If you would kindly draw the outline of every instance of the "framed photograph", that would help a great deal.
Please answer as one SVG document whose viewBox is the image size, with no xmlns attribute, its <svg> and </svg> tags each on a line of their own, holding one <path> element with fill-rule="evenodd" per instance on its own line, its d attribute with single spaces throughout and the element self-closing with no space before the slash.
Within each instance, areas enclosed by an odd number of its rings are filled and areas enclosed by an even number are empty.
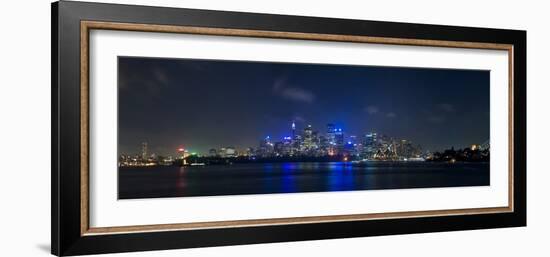
<svg viewBox="0 0 550 257">
<path fill-rule="evenodd" d="M 526 226 L 526 31 L 214 11 L 61 1 L 52 5 L 52 254 L 73 255 L 399 234 Z"/>
</svg>

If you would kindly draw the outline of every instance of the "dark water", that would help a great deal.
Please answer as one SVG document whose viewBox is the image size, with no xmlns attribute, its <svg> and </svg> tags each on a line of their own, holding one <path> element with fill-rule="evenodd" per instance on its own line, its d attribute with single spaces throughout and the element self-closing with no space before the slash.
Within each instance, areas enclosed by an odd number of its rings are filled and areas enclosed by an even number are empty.
<svg viewBox="0 0 550 257">
<path fill-rule="evenodd" d="M 161 167 L 119 168 L 119 199 L 196 196 L 284 193 L 364 190 L 471 186 L 484 186 L 489 185 L 489 163 L 457 163 L 453 164 L 421 162 L 376 162 L 360 167 L 342 163 L 286 163 L 238 164 L 222 166 Z"/>
</svg>

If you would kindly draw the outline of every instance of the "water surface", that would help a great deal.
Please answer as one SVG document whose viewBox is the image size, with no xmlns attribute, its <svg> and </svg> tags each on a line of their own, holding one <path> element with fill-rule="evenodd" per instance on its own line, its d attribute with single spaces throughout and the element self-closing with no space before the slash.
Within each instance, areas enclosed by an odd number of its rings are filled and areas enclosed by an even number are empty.
<svg viewBox="0 0 550 257">
<path fill-rule="evenodd" d="M 260 163 L 225 165 L 197 166 L 188 166 L 184 167 L 168 166 L 119 168 L 119 199 L 198 196 L 234 195 L 253 194 L 342 191 L 445 187 L 472 186 L 489 186 L 489 163 L 453 163 L 455 164 L 424 162 L 375 162 L 362 166 L 353 166 L 348 163 L 337 162 L 327 163 L 312 162 L 310 163 Z"/>
</svg>

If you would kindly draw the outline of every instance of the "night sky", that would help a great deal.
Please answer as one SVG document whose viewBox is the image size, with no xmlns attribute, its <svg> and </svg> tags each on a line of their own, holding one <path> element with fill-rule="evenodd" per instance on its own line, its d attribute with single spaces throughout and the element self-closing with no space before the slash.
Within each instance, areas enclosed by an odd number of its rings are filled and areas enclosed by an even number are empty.
<svg viewBox="0 0 550 257">
<path fill-rule="evenodd" d="M 300 132 L 308 123 L 321 133 L 326 133 L 326 123 L 333 123 L 344 130 L 346 136 L 355 134 L 358 138 L 371 131 L 420 144 L 424 150 L 436 151 L 453 147 L 460 148 L 475 144 L 480 144 L 489 139 L 489 71 L 407 68 L 315 64 L 281 63 L 128 57 L 119 57 L 118 63 L 119 89 L 119 153 L 140 154 L 141 142 L 148 142 L 149 154 L 174 155 L 177 148 L 182 146 L 194 152 L 207 153 L 208 149 L 231 146 L 241 149 L 248 147 L 257 147 L 261 139 L 270 136 L 276 141 L 285 136 L 290 136 L 291 124 L 294 119 Z"/>
</svg>

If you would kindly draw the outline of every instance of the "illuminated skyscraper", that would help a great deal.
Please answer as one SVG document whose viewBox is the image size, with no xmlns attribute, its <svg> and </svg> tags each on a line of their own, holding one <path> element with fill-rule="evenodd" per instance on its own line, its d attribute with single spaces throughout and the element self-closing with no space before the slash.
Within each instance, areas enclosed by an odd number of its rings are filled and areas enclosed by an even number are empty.
<svg viewBox="0 0 550 257">
<path fill-rule="evenodd" d="M 368 158 L 372 158 L 376 152 L 377 150 L 377 142 L 378 144 L 377 134 L 376 132 L 372 132 L 367 134 L 366 133 L 363 144 L 364 145 L 363 149 L 365 157 Z"/>
<path fill-rule="evenodd" d="M 344 132 L 342 128 L 337 128 L 336 130 L 335 128 L 334 138 L 335 136 L 335 141 L 338 152 L 338 153 L 342 153 L 344 148 L 345 143 L 344 136 Z"/>
<path fill-rule="evenodd" d="M 293 153 L 293 147 L 292 142 L 293 142 L 291 137 L 284 137 L 282 143 L 281 141 L 282 145 L 280 151 L 281 154 L 284 155 L 292 155 Z"/>
<path fill-rule="evenodd" d="M 223 158 L 227 157 L 226 156 L 225 153 L 226 155 L 226 149 L 225 147 L 221 147 L 218 151 L 218 155 Z"/>
<path fill-rule="evenodd" d="M 258 154 L 263 157 L 267 157 L 272 155 L 274 151 L 274 144 L 271 140 L 270 136 L 267 136 L 264 140 L 260 141 L 259 149 L 258 150 Z"/>
<path fill-rule="evenodd" d="M 334 145 L 336 144 L 335 135 L 336 129 L 334 124 L 327 124 L 327 136 L 326 138 L 329 145 Z"/>
<path fill-rule="evenodd" d="M 305 144 L 311 144 L 312 140 L 312 133 L 313 135 L 312 127 L 313 126 L 309 125 L 305 128 L 304 129 L 304 140 Z"/>
<path fill-rule="evenodd" d="M 237 152 L 235 148 L 236 147 L 230 146 L 226 147 L 225 146 L 224 157 L 228 158 L 235 157 L 237 156 Z"/>
<path fill-rule="evenodd" d="M 141 156 L 143 160 L 147 160 L 147 142 L 143 142 L 142 145 L 142 149 L 141 149 L 142 151 L 141 152 L 142 156 Z"/>
<path fill-rule="evenodd" d="M 377 134 L 376 132 L 373 132 L 366 134 L 365 137 L 364 145 L 367 146 L 374 146 L 376 144 L 377 140 Z"/>
<path fill-rule="evenodd" d="M 327 124 L 327 125 L 326 144 L 326 150 L 327 154 L 331 156 L 337 154 L 336 139 L 336 133 L 337 129 L 336 129 L 334 124 L 331 123 Z"/>
<path fill-rule="evenodd" d="M 357 136 L 353 135 L 350 135 L 347 139 L 347 141 L 345 145 L 345 151 L 350 154 L 354 155 L 358 155 L 360 152 L 359 153 L 360 148 L 362 145 L 357 142 Z"/>
</svg>

